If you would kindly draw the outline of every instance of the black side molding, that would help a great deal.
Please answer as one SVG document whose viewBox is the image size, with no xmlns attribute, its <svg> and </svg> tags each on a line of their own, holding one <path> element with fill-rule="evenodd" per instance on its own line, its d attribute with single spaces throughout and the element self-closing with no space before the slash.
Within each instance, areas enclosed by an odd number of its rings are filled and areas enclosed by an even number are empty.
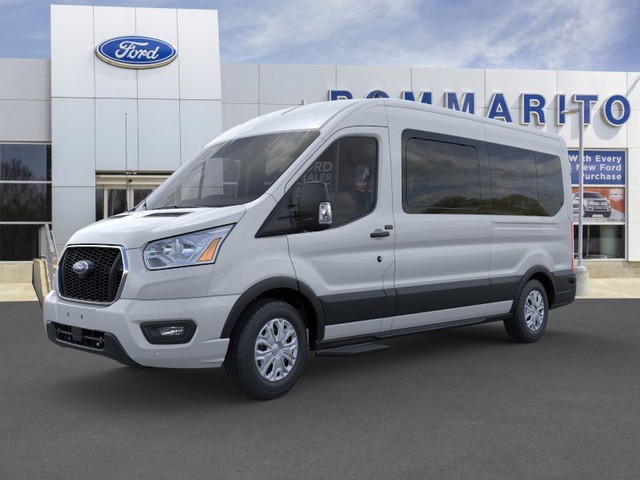
<svg viewBox="0 0 640 480">
<path fill-rule="evenodd" d="M 576 295 L 577 279 L 575 273 L 570 270 L 553 272 L 553 277 L 556 287 L 556 301 L 550 308 L 555 308 L 570 304 L 574 301 Z"/>
</svg>

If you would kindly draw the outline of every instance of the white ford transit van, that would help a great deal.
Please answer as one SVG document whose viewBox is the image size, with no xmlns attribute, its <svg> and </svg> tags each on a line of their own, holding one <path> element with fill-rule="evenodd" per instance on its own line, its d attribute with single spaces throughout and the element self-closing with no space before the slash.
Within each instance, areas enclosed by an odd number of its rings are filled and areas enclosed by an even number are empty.
<svg viewBox="0 0 640 480">
<path fill-rule="evenodd" d="M 415 332 L 502 320 L 510 337 L 517 342 L 536 342 L 544 332 L 550 309 L 571 303 L 575 295 L 572 236 L 572 203 L 567 147 L 561 137 L 442 108 L 399 100 L 378 99 L 320 103 L 297 107 L 256 118 L 221 135 L 192 158 L 135 209 L 88 226 L 73 235 L 60 258 L 56 288 L 44 301 L 44 322 L 48 336 L 56 344 L 110 357 L 124 364 L 152 367 L 200 368 L 224 366 L 232 382 L 254 398 L 269 399 L 285 394 L 299 378 L 309 350 L 327 354 L 346 354 L 377 349 L 376 340 Z"/>
</svg>

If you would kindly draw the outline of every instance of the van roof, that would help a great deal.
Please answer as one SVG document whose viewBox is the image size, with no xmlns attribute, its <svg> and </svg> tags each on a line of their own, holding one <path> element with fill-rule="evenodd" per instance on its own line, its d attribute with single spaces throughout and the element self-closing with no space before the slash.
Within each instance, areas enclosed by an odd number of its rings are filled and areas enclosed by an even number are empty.
<svg viewBox="0 0 640 480">
<path fill-rule="evenodd" d="M 457 117 L 515 130 L 523 131 L 550 138 L 559 138 L 556 134 L 550 133 L 476 115 L 457 111 L 442 107 L 404 100 L 383 98 L 384 99 L 368 99 L 328 101 L 296 106 L 272 112 L 255 118 L 232 128 L 215 139 L 212 143 L 217 143 L 234 138 L 286 131 L 307 130 L 307 129 L 320 130 L 332 120 L 343 120 L 355 113 L 368 109 L 378 109 L 382 106 L 425 111 L 437 114 Z"/>
</svg>

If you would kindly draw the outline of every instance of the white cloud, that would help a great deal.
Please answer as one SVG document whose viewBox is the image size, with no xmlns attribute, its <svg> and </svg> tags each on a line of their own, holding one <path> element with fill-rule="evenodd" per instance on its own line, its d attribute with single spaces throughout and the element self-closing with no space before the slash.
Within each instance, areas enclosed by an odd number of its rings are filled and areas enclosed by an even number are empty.
<svg viewBox="0 0 640 480">
<path fill-rule="evenodd" d="M 353 47 L 352 41 L 362 41 L 362 37 L 378 32 L 383 25 L 398 25 L 408 17 L 415 2 L 410 0 L 354 0 L 346 3 L 341 0 L 329 0 L 310 2 L 303 0 L 288 0 L 269 4 L 263 10 L 249 9 L 231 12 L 237 18 L 229 18 L 225 15 L 221 15 L 222 36 L 226 36 L 233 45 L 224 46 L 231 53 L 238 56 L 238 60 L 249 59 L 313 45 L 324 47 L 340 46 L 349 49 Z"/>
<path fill-rule="evenodd" d="M 640 12 L 640 3 L 636 0 L 528 0 L 524 2 L 509 0 L 371 0 L 270 0 L 218 0 L 56 0 L 56 3 L 188 8 L 218 8 L 219 14 L 222 61 L 227 62 L 346 64 L 549 69 L 616 69 L 626 71 L 640 70 L 640 60 L 635 49 L 640 42 L 640 33 L 636 25 Z M 49 0 L 0 0 L 0 16 L 7 21 L 0 34 L 0 55 L 46 56 L 48 49 L 48 25 Z"/>
<path fill-rule="evenodd" d="M 622 6 L 625 1 L 603 0 L 588 2 L 577 0 L 530 0 L 526 2 L 499 1 L 471 2 L 364 0 L 345 2 L 334 0 L 316 1 L 289 0 L 270 4 L 257 14 L 253 8 L 249 15 L 231 11 L 234 18 L 221 17 L 223 57 L 228 61 L 268 61 L 273 58 L 291 63 L 395 64 L 446 67 L 536 68 L 547 69 L 589 69 L 608 59 L 612 46 L 625 37 L 626 8 Z"/>
</svg>

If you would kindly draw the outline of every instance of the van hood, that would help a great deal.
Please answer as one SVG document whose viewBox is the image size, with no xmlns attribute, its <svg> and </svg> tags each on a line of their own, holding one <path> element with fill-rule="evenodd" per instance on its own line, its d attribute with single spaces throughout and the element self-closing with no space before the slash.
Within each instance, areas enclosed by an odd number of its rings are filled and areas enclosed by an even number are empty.
<svg viewBox="0 0 640 480">
<path fill-rule="evenodd" d="M 119 245 L 127 249 L 140 248 L 150 241 L 225 225 L 237 223 L 247 211 L 243 205 L 236 205 L 219 208 L 186 208 L 153 210 L 130 212 L 117 215 L 90 225 L 76 232 L 70 239 L 68 244 L 92 244 Z"/>
</svg>

